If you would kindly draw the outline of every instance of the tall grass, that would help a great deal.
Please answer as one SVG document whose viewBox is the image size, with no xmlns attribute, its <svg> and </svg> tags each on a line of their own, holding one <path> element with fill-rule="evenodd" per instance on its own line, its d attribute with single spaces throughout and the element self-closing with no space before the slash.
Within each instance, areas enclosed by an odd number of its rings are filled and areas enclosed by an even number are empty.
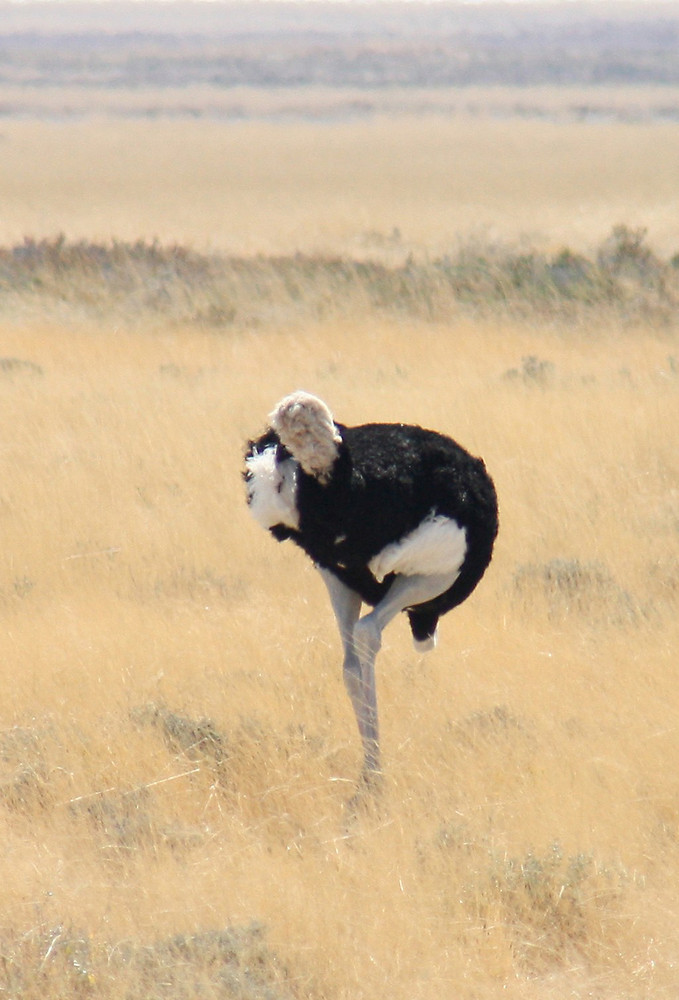
<svg viewBox="0 0 679 1000">
<path fill-rule="evenodd" d="M 679 863 L 677 680 L 678 531 L 676 413 L 679 378 L 675 329 L 644 310 L 633 330 L 610 318 L 628 310 L 628 280 L 642 297 L 649 267 L 651 301 L 668 301 L 673 271 L 627 231 L 586 266 L 622 292 L 611 313 L 591 302 L 576 326 L 563 296 L 564 322 L 514 321 L 504 305 L 436 322 L 399 301 L 375 306 L 372 285 L 399 288 L 400 271 L 301 258 L 232 262 L 165 247 L 37 242 L 2 254 L 3 287 L 49 313 L 61 290 L 61 313 L 2 324 L 0 494 L 3 543 L 0 559 L 0 672 L 5 693 L 0 722 L 1 879 L 0 986 L 10 997 L 183 998 L 428 998 L 674 998 L 679 983 L 676 886 Z M 414 655 L 404 622 L 388 630 L 378 673 L 385 763 L 385 793 L 375 808 L 354 817 L 346 808 L 360 764 L 360 745 L 341 680 L 339 643 L 323 587 L 300 552 L 269 539 L 247 516 L 240 477 L 242 445 L 281 394 L 300 385 L 325 397 L 342 421 L 411 420 L 449 432 L 488 462 L 501 498 L 501 531 L 493 564 L 477 593 L 443 623 L 440 647 L 426 659 Z M 233 320 L 209 328 L 195 317 L 223 281 L 231 289 L 269 288 L 272 319 L 253 326 Z M 167 308 L 174 322 L 158 324 L 142 306 L 129 329 L 119 318 L 156 280 L 183 306 Z M 303 303 L 328 288 L 339 302 L 319 321 L 290 291 L 295 280 Z M 431 283 L 444 265 L 425 262 L 418 273 Z M 333 282 L 352 288 L 353 315 Z M 518 285 L 515 308 L 532 300 Z"/>
<path fill-rule="evenodd" d="M 468 242 L 442 257 L 420 260 L 404 253 L 401 263 L 306 255 L 240 258 L 201 254 L 183 247 L 115 241 L 111 243 L 69 242 L 64 238 L 32 240 L 0 251 L 0 308 L 7 312 L 36 307 L 58 314 L 64 306 L 95 318 L 113 314 L 126 321 L 190 323 L 221 330 L 272 321 L 325 320 L 334 317 L 370 313 L 441 322 L 453 313 L 503 313 L 511 317 L 527 316 L 576 322 L 592 312 L 629 324 L 647 322 L 675 329 L 679 313 L 679 253 L 663 261 L 647 243 L 645 230 L 617 225 L 592 258 L 565 248 L 551 255 L 535 248 Z M 390 237 L 393 251 L 399 240 L 398 232 Z"/>
</svg>

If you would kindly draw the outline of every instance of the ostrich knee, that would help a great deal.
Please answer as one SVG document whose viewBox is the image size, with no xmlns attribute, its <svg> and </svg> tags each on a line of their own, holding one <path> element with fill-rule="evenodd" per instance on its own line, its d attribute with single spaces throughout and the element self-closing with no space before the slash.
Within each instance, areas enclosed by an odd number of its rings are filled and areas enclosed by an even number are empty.
<svg viewBox="0 0 679 1000">
<path fill-rule="evenodd" d="M 381 647 L 382 637 L 382 631 L 374 617 L 374 612 L 371 612 L 358 621 L 354 628 L 354 647 L 361 663 L 370 660 L 374 663 L 375 658 Z"/>
</svg>

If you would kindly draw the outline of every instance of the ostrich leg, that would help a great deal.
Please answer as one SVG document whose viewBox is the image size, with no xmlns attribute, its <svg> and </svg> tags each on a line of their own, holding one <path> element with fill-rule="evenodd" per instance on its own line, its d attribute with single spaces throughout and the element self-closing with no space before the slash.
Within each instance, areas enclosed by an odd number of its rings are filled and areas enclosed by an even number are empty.
<svg viewBox="0 0 679 1000">
<path fill-rule="evenodd" d="M 331 572 L 321 569 L 321 575 L 326 585 L 337 622 L 344 651 L 343 674 L 344 683 L 352 703 L 362 741 L 364 754 L 364 774 L 379 772 L 379 744 L 374 663 L 372 670 L 365 673 L 354 642 L 354 630 L 359 618 L 362 601 L 361 596 L 346 586 Z"/>
<path fill-rule="evenodd" d="M 378 719 L 375 676 L 375 660 L 381 645 L 382 632 L 392 619 L 401 611 L 434 598 L 451 587 L 458 575 L 458 569 L 449 574 L 397 576 L 386 596 L 373 610 L 359 619 L 362 598 L 325 569 L 320 571 L 328 589 L 344 647 L 344 681 L 352 702 L 363 744 L 364 758 L 362 777 L 367 784 L 380 772 Z"/>
</svg>

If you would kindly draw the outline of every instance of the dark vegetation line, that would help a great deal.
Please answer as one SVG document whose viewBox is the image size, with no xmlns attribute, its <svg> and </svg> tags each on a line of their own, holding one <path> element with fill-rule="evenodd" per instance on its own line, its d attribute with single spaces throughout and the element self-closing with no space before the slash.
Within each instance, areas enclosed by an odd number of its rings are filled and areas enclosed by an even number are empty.
<svg viewBox="0 0 679 1000">
<path fill-rule="evenodd" d="M 295 3 L 258 4 L 256 14 L 249 4 L 194 5 L 166 4 L 161 12 L 135 11 L 136 4 L 98 4 L 95 13 L 64 2 L 36 15 L 33 4 L 11 5 L 0 25 L 0 83 L 45 86 L 136 88 L 200 84 L 221 87 L 247 86 L 460 87 L 475 85 L 526 85 L 679 84 L 679 18 L 673 4 L 632 4 L 506 4 L 372 4 L 350 5 L 318 3 L 309 11 Z"/>
<path fill-rule="evenodd" d="M 47 313 L 67 307 L 90 317 L 113 315 L 130 323 L 156 316 L 165 322 L 188 323 L 219 329 L 364 313 L 396 315 L 441 322 L 455 313 L 505 312 L 517 317 L 537 315 L 575 321 L 593 309 L 609 311 L 623 322 L 650 322 L 669 327 L 679 326 L 679 253 L 662 260 L 647 243 L 645 230 L 620 226 L 589 257 L 566 248 L 552 254 L 529 248 L 468 242 L 446 255 L 417 261 L 404 250 L 400 264 L 311 254 L 243 257 L 201 254 L 183 246 L 144 242 L 70 242 L 63 237 L 39 240 L 27 239 L 17 246 L 0 248 L 0 314 L 15 315 L 23 304 L 38 302 Z"/>
<path fill-rule="evenodd" d="M 85 4 L 66 0 L 51 4 L 0 0 L 0 122 L 27 117 L 59 121 L 90 116 L 226 120 L 257 119 L 348 120 L 401 109 L 414 113 L 490 115 L 584 121 L 679 121 L 679 9 L 675 3 L 650 0 L 564 3 L 397 3 L 283 2 L 166 3 L 161 6 L 121 0 Z M 587 99 L 556 109 L 521 91 L 531 87 L 588 89 Z M 519 90 L 513 107 L 490 98 L 480 103 L 472 88 L 504 88 Z M 267 108 L 244 100 L 239 88 L 268 90 L 277 97 Z M 605 88 L 654 88 L 643 100 L 611 98 Z M 305 98 L 319 88 L 327 92 L 323 101 Z M 64 98 L 54 101 L 54 91 L 63 90 Z"/>
</svg>

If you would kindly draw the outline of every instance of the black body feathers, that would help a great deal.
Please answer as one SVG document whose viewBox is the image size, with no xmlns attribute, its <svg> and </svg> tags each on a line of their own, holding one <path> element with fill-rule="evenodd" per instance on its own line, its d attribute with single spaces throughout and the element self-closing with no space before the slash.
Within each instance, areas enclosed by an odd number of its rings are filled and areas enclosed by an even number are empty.
<svg viewBox="0 0 679 1000">
<path fill-rule="evenodd" d="M 434 634 L 438 617 L 463 601 L 474 590 L 490 561 L 498 526 L 497 500 L 494 486 L 482 460 L 474 458 L 448 436 L 413 425 L 375 423 L 352 427 L 334 424 L 341 438 L 330 475 L 323 481 L 297 467 L 294 494 L 297 528 L 284 523 L 268 525 L 277 540 L 292 539 L 320 566 L 330 571 L 373 606 L 386 594 L 393 580 L 393 573 L 378 582 L 368 565 L 385 547 L 404 538 L 429 517 L 439 515 L 454 520 L 466 533 L 466 552 L 456 580 L 448 590 L 436 598 L 407 611 L 415 640 L 424 640 Z M 292 457 L 272 429 L 250 444 L 245 460 L 274 447 L 276 467 Z M 253 474 L 246 470 L 246 481 Z"/>
</svg>

